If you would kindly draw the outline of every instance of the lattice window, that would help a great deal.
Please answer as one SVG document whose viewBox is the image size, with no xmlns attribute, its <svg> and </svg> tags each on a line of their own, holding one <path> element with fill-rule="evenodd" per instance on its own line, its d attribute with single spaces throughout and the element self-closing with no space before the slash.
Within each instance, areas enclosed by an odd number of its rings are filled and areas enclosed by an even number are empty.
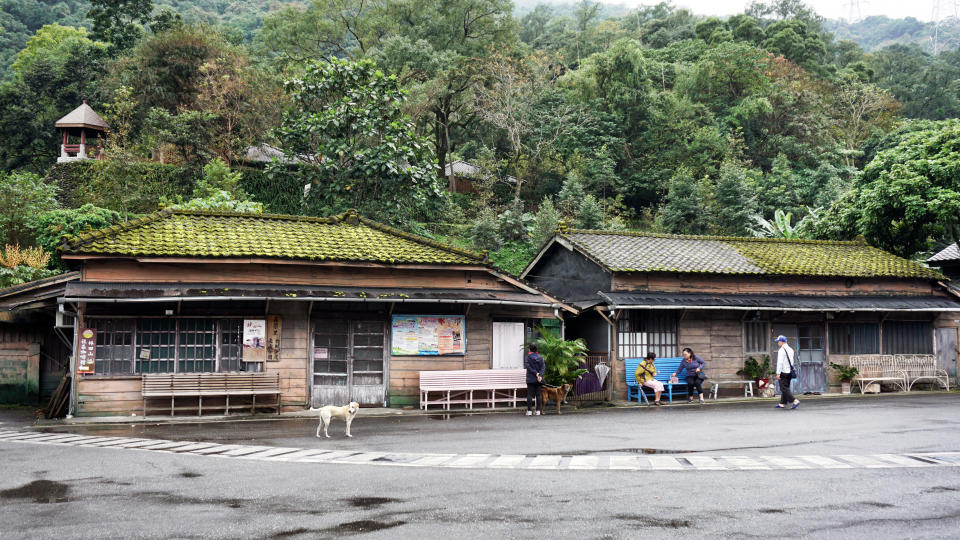
<svg viewBox="0 0 960 540">
<path fill-rule="evenodd" d="M 834 354 L 879 354 L 880 349 L 879 330 L 879 323 L 831 323 L 829 327 L 829 353 Z"/>
<path fill-rule="evenodd" d="M 651 312 L 633 311 L 627 310 L 618 322 L 618 352 L 620 358 L 638 358 L 643 357 L 649 352 L 653 352 L 659 357 L 676 357 L 679 352 L 677 342 L 677 320 L 675 314 L 668 312 Z"/>
<path fill-rule="evenodd" d="M 823 327 L 820 325 L 802 325 L 798 327 L 798 348 L 801 350 L 823 350 L 824 346 L 823 341 Z"/>
<path fill-rule="evenodd" d="M 216 321 L 211 319 L 180 319 L 178 323 L 178 362 L 177 371 L 183 373 L 212 372 L 216 371 L 217 348 L 216 331 Z"/>
<path fill-rule="evenodd" d="M 130 319 L 87 319 L 86 325 L 97 330 L 96 341 L 96 351 L 95 374 L 129 374 L 133 373 L 134 341 L 134 321 Z"/>
<path fill-rule="evenodd" d="M 220 321 L 220 343 L 219 347 L 220 359 L 219 371 L 223 372 L 236 371 L 259 371 L 258 367 L 263 363 L 244 363 L 242 360 L 242 331 L 243 319 L 225 319 Z"/>
<path fill-rule="evenodd" d="M 353 385 L 378 385 L 383 384 L 384 331 L 384 323 L 379 321 L 356 321 L 353 327 Z"/>
<path fill-rule="evenodd" d="M 771 349 L 769 323 L 751 321 L 744 323 L 744 353 L 750 354 L 753 353 L 769 353 Z"/>
<path fill-rule="evenodd" d="M 176 319 L 139 319 L 137 326 L 136 373 L 169 373 L 175 371 L 176 349 Z"/>
<path fill-rule="evenodd" d="M 314 336 L 314 370 L 314 385 L 323 386 L 347 386 L 348 343 L 348 321 L 342 320 L 325 320 L 317 324 Z"/>
</svg>

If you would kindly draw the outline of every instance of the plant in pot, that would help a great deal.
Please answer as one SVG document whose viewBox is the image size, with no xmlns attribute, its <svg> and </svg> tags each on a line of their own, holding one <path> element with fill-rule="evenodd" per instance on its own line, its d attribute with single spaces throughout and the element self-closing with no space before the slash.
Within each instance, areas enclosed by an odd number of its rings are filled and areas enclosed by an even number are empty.
<svg viewBox="0 0 960 540">
<path fill-rule="evenodd" d="M 769 376 L 772 374 L 770 356 L 764 355 L 759 362 L 754 356 L 749 357 L 745 360 L 743 369 L 737 371 L 737 375 L 756 382 L 758 390 L 762 390 L 768 386 L 770 382 Z"/>
<path fill-rule="evenodd" d="M 841 384 L 841 394 L 851 394 L 851 382 L 858 373 L 858 368 L 853 366 L 849 366 L 833 363 L 829 365 L 837 371 Z"/>
<path fill-rule="evenodd" d="M 584 339 L 566 340 L 543 327 L 538 327 L 539 336 L 536 341 L 540 354 L 544 357 L 545 367 L 544 383 L 551 385 L 560 386 L 567 383 L 571 384 L 588 370 L 581 368 L 582 358 L 588 350 Z"/>
</svg>

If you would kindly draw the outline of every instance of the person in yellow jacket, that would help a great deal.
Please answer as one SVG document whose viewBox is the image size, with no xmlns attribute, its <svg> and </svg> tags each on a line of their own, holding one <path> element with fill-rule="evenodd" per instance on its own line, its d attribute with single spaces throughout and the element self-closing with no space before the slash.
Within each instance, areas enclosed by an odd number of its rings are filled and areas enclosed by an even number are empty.
<svg viewBox="0 0 960 540">
<path fill-rule="evenodd" d="M 645 358 L 639 363 L 635 373 L 635 379 L 640 386 L 644 386 L 653 389 L 655 393 L 655 405 L 661 405 L 660 399 L 661 395 L 664 390 L 664 385 L 659 381 L 655 379 L 657 372 L 655 365 L 656 354 L 652 352 L 648 352 Z"/>
</svg>

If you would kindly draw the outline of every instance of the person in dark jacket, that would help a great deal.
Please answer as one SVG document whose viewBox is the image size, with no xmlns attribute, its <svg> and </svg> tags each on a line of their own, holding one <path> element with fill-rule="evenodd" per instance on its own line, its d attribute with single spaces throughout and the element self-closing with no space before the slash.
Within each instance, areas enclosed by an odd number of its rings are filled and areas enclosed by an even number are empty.
<svg viewBox="0 0 960 540">
<path fill-rule="evenodd" d="M 699 357 L 695 355 L 692 349 L 688 347 L 682 350 L 683 359 L 674 374 L 675 379 L 681 372 L 685 371 L 686 383 L 689 391 L 688 402 L 692 402 L 694 395 L 698 396 L 700 404 L 704 402 L 702 386 L 702 380 L 699 376 L 705 366 L 705 362 Z"/>
<path fill-rule="evenodd" d="M 531 344 L 527 355 L 524 362 L 526 371 L 527 401 L 527 408 L 526 415 L 529 416 L 533 414 L 540 415 L 543 407 L 541 395 L 541 390 L 545 369 L 545 363 L 542 356 L 537 351 L 538 349 L 536 344 Z M 536 405 L 535 412 L 530 411 L 535 399 Z"/>
</svg>

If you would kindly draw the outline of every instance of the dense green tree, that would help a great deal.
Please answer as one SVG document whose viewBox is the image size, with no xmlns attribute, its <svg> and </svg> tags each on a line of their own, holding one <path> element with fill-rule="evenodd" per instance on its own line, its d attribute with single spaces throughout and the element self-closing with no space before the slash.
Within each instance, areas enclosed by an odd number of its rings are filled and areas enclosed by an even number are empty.
<svg viewBox="0 0 960 540">
<path fill-rule="evenodd" d="M 406 224 L 437 210 L 443 195 L 441 182 L 434 172 L 435 161 L 428 142 L 416 135 L 412 124 L 400 109 L 405 94 L 399 89 L 396 77 L 385 75 L 369 59 L 357 62 L 335 59 L 313 62 L 300 77 L 286 81 L 285 88 L 291 103 L 277 132 L 282 147 L 290 160 L 301 160 L 305 164 L 291 173 L 302 177 L 301 185 L 309 185 L 306 201 L 308 213 L 326 215 L 355 207 L 364 215 L 390 223 Z"/>
<path fill-rule="evenodd" d="M 93 22 L 92 29 L 93 38 L 110 44 L 114 52 L 123 51 L 132 47 L 143 34 L 143 26 L 149 22 L 153 7 L 153 0 L 90 0 L 91 8 L 87 13 L 87 17 Z"/>
<path fill-rule="evenodd" d="M 0 242 L 7 244 L 32 245 L 34 241 L 34 234 L 30 224 L 32 217 L 57 208 L 56 193 L 56 186 L 45 182 L 43 178 L 34 173 L 18 171 L 9 173 L 0 172 Z"/>
<path fill-rule="evenodd" d="M 29 222 L 29 226 L 35 233 L 37 244 L 52 255 L 51 266 L 63 269 L 64 265 L 60 259 L 58 249 L 61 244 L 64 235 L 74 236 L 84 231 L 100 229 L 114 225 L 122 221 L 122 216 L 114 211 L 97 207 L 89 203 L 77 208 L 62 208 L 51 210 L 34 215 Z"/>
</svg>

